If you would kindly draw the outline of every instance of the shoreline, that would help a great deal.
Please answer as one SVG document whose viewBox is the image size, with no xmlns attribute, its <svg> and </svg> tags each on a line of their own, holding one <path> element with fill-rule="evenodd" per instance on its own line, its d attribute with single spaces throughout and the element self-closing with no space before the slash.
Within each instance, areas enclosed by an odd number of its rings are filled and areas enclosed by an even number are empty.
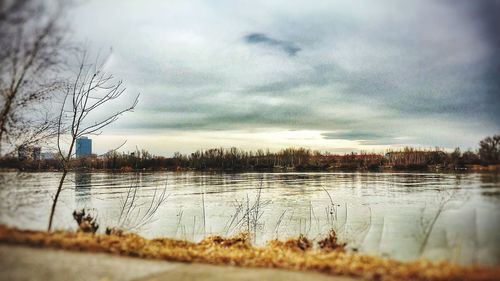
<svg viewBox="0 0 500 281">
<path fill-rule="evenodd" d="M 385 280 L 389 281 L 418 280 L 434 281 L 449 280 L 496 280 L 500 273 L 500 266 L 491 267 L 481 266 L 462 266 L 447 262 L 434 263 L 424 259 L 407 262 L 403 262 L 390 259 L 353 253 L 347 253 L 341 250 L 332 250 L 326 251 L 304 247 L 300 238 L 283 241 L 273 240 L 268 242 L 265 247 L 254 247 L 244 235 L 228 238 L 217 236 L 208 237 L 197 243 L 166 238 L 147 239 L 132 233 L 107 235 L 78 232 L 58 231 L 50 232 L 22 230 L 0 225 L 0 243 L 23 245 L 44 248 L 53 248 L 85 252 L 102 252 L 116 255 L 190 263 L 202 263 L 254 268 L 275 268 L 311 272 L 318 272 L 334 276 L 345 276 L 362 278 L 366 280 Z"/>
<path fill-rule="evenodd" d="M 185 172 L 208 173 L 274 173 L 278 174 L 281 173 L 285 174 L 288 173 L 292 174 L 309 173 L 371 173 L 375 174 L 380 173 L 422 173 L 437 174 L 441 173 L 450 174 L 490 173 L 500 173 L 500 165 L 488 165 L 484 166 L 478 165 L 473 165 L 475 166 L 463 169 L 434 169 L 430 168 L 424 169 L 393 169 L 385 168 L 373 170 L 367 169 L 341 169 L 337 168 L 331 169 L 262 169 L 245 169 L 239 170 L 217 169 L 193 169 L 189 168 L 175 169 L 168 168 L 160 169 L 125 169 L 69 169 L 69 172 L 95 173 L 135 173 L 148 172 L 152 173 L 161 172 L 176 172 L 181 173 Z M 18 172 L 29 173 L 63 172 L 59 169 L 28 169 L 6 168 L 0 167 L 0 173 Z"/>
</svg>

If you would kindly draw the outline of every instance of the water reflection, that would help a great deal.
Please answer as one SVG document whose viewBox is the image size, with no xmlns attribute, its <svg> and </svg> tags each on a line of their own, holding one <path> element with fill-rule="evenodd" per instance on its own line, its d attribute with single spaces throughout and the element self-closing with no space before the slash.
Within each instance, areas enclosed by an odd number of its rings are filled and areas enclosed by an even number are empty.
<svg viewBox="0 0 500 281">
<path fill-rule="evenodd" d="M 481 187 L 484 188 L 489 188 L 498 187 L 498 183 L 500 182 L 500 173 L 481 173 L 480 175 L 480 179 L 482 184 Z"/>
<path fill-rule="evenodd" d="M 91 173 L 84 173 L 76 172 L 75 175 L 75 202 L 77 209 L 84 208 L 91 204 L 91 199 L 92 175 Z"/>
</svg>

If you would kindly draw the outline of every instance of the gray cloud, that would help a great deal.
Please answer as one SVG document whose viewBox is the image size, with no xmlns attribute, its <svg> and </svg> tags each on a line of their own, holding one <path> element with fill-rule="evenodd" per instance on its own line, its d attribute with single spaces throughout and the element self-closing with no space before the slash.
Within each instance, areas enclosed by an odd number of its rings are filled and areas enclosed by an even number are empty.
<svg viewBox="0 0 500 281">
<path fill-rule="evenodd" d="M 358 131 L 354 132 L 350 131 L 343 131 L 339 132 L 333 132 L 323 133 L 322 136 L 326 139 L 338 139 L 359 140 L 371 140 L 383 137 L 383 135 L 379 133 L 371 132 L 362 132 Z"/>
<path fill-rule="evenodd" d="M 292 42 L 285 41 L 272 38 L 262 33 L 250 33 L 244 37 L 245 41 L 250 44 L 259 44 L 266 45 L 271 47 L 280 49 L 285 52 L 290 56 L 296 56 L 299 51 L 302 49 L 298 47 Z"/>
<path fill-rule="evenodd" d="M 398 144 L 402 143 L 403 139 L 398 139 L 398 137 L 394 137 L 385 133 L 381 133 L 366 131 L 339 131 L 335 132 L 330 132 L 322 133 L 322 137 L 327 140 L 348 140 L 357 141 L 364 145 L 377 145 Z"/>
<path fill-rule="evenodd" d="M 489 108 L 488 108 L 487 112 L 493 112 L 493 118 L 500 124 L 500 111 L 497 109 L 500 108 L 500 34 L 498 30 L 500 26 L 500 1 L 491 1 L 483 0 L 481 1 L 466 2 L 470 5 L 475 5 L 475 9 L 471 9 L 476 12 L 476 16 L 481 19 L 481 25 L 485 42 L 489 42 L 492 50 L 488 62 L 489 67 L 484 75 L 485 81 L 487 83 L 489 92 L 487 104 Z"/>
<path fill-rule="evenodd" d="M 75 33 L 84 38 L 91 38 L 95 45 L 105 48 L 111 45 L 115 51 L 108 66 L 110 72 L 123 79 L 132 93 L 141 92 L 141 100 L 136 112 L 125 116 L 116 127 L 134 134 L 149 134 L 151 130 L 173 132 L 243 130 L 253 131 L 273 129 L 322 131 L 324 139 L 362 140 L 364 144 L 403 144 L 476 147 L 480 138 L 500 131 L 499 101 L 500 85 L 500 41 L 497 29 L 499 16 L 498 1 L 437 1 L 425 0 L 400 2 L 391 0 L 375 3 L 367 2 L 362 9 L 349 1 L 320 1 L 306 2 L 254 1 L 244 4 L 226 0 L 217 4 L 199 1 L 152 1 L 146 5 L 134 1 L 94 0 L 77 10 L 74 19 Z M 133 34 L 134 41 L 122 33 Z M 258 52 L 259 48 L 273 51 Z M 111 21 L 109 11 L 114 11 Z"/>
</svg>

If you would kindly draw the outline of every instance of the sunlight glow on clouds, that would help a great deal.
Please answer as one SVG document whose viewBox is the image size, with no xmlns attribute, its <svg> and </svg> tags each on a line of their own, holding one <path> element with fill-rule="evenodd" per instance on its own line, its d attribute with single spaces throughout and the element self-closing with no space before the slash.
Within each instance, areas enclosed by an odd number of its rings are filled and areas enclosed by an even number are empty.
<svg viewBox="0 0 500 281">
<path fill-rule="evenodd" d="M 137 144 L 141 144 L 148 143 L 148 148 L 152 151 L 160 151 L 164 154 L 171 155 L 175 152 L 188 153 L 194 152 L 195 150 L 220 147 L 235 147 L 253 150 L 262 149 L 268 149 L 272 151 L 278 151 L 287 147 L 303 147 L 324 152 L 327 151 L 334 151 L 340 153 L 349 153 L 353 151 L 380 152 L 390 148 L 399 147 L 403 147 L 404 145 L 395 143 L 391 145 L 370 144 L 362 139 L 357 140 L 339 139 L 329 139 L 324 137 L 325 132 L 301 130 L 294 131 L 276 130 L 277 131 L 270 130 L 266 131 L 252 132 L 242 131 L 202 132 L 183 131 L 172 134 L 157 134 L 153 137 L 147 136 L 113 135 L 109 134 L 93 137 L 95 144 L 97 150 L 104 151 L 110 147 L 116 147 L 123 143 L 123 139 L 128 141 L 121 149 L 123 151 L 134 151 Z"/>
</svg>

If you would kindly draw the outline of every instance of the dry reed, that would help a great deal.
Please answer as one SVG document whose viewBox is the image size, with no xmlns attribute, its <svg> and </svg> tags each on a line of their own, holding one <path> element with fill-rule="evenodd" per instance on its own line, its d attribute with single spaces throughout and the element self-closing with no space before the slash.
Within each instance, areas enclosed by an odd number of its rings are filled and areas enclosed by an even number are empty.
<svg viewBox="0 0 500 281">
<path fill-rule="evenodd" d="M 41 247 L 47 247 L 90 252 L 105 252 L 119 255 L 158 259 L 183 262 L 193 262 L 250 267 L 262 267 L 321 272 L 326 274 L 358 277 L 367 280 L 402 281 L 407 280 L 429 281 L 490 280 L 497 280 L 500 275 L 500 267 L 491 268 L 478 266 L 461 266 L 447 262 L 433 263 L 427 260 L 422 259 L 411 262 L 404 262 L 383 258 L 339 251 L 324 251 L 312 249 L 305 239 L 298 239 L 281 242 L 277 240 L 273 240 L 264 247 L 256 247 L 251 245 L 247 234 L 231 238 L 216 236 L 206 238 L 199 243 L 163 238 L 149 240 L 135 234 L 110 235 L 61 231 L 49 232 L 20 230 L 0 225 L 0 242 L 5 243 L 20 244 Z"/>
</svg>

